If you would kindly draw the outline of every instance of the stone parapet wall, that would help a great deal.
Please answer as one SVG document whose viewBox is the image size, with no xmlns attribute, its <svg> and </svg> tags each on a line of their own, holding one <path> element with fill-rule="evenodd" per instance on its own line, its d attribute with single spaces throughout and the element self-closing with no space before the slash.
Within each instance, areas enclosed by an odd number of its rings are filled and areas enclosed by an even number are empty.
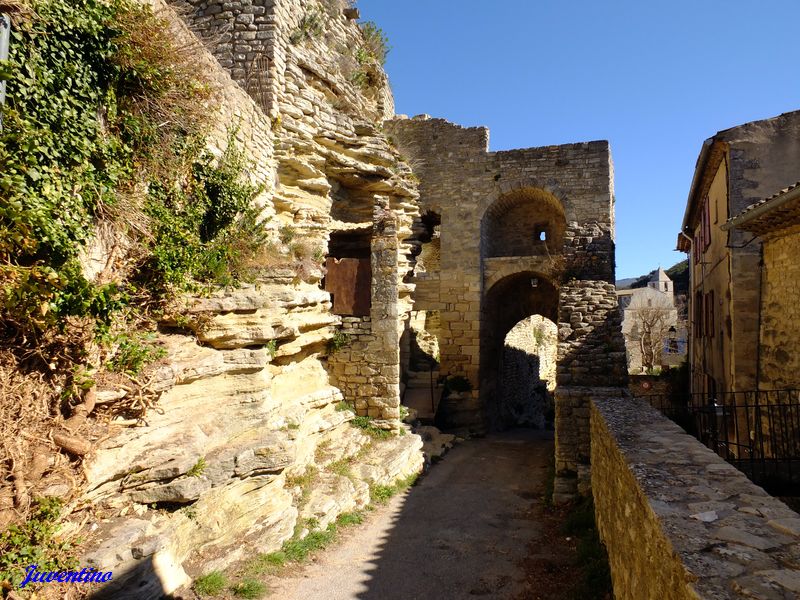
<svg viewBox="0 0 800 600">
<path fill-rule="evenodd" d="M 590 489 L 590 406 L 593 400 L 605 398 L 616 398 L 625 396 L 625 389 L 618 387 L 578 387 L 558 386 L 555 392 L 555 461 L 556 479 L 553 499 L 556 504 L 571 500 L 578 494 L 588 496 Z"/>
<path fill-rule="evenodd" d="M 726 462 L 645 403 L 621 398 L 593 398 L 591 404 L 591 481 L 599 533 L 608 550 L 616 599 L 625 600 L 680 600 L 758 598 L 764 600 L 786 600 L 800 595 L 800 516 L 778 500 L 769 496 Z"/>
</svg>

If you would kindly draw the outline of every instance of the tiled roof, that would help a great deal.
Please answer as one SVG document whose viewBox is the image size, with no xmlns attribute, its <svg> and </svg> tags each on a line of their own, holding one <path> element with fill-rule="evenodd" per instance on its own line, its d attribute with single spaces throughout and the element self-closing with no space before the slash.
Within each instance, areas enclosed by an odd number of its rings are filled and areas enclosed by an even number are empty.
<svg viewBox="0 0 800 600">
<path fill-rule="evenodd" d="M 769 197 L 752 204 L 730 219 L 725 224 L 724 229 L 739 228 L 758 234 L 763 234 L 800 223 L 800 181 Z"/>
</svg>

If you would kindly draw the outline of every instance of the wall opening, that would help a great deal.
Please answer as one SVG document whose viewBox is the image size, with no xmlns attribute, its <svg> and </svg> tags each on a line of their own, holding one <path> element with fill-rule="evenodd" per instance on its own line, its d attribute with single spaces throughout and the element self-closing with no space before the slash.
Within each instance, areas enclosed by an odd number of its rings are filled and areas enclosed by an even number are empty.
<svg viewBox="0 0 800 600">
<path fill-rule="evenodd" d="M 483 257 L 534 256 L 560 254 L 563 248 L 566 228 L 566 219 L 562 205 L 552 194 L 537 188 L 526 188 L 503 195 L 488 208 L 482 220 Z"/>
<path fill-rule="evenodd" d="M 358 229 L 330 233 L 328 258 L 326 260 L 326 274 L 322 284 L 323 288 L 331 294 L 334 314 L 345 316 L 370 316 L 372 279 L 371 266 L 371 230 Z"/>
<path fill-rule="evenodd" d="M 498 423 L 502 428 L 515 426 L 532 427 L 539 429 L 552 429 L 554 417 L 554 401 L 553 394 L 556 384 L 557 338 L 557 327 L 555 323 L 539 315 L 533 315 L 517 323 L 505 337 L 500 366 L 497 399 L 497 409 Z"/>
<path fill-rule="evenodd" d="M 508 334 L 519 324 L 536 315 L 535 323 L 540 324 L 548 322 L 542 335 L 553 340 L 553 350 L 555 346 L 554 328 L 557 321 L 559 297 L 558 288 L 550 279 L 537 272 L 525 271 L 503 278 L 488 290 L 483 300 L 481 320 L 480 361 L 480 398 L 489 429 L 503 429 L 517 425 L 535 425 L 541 422 L 545 427 L 548 422 L 529 419 L 516 419 L 516 410 L 510 410 L 504 400 L 503 369 L 512 362 L 519 365 L 527 364 L 533 370 L 533 362 L 510 350 L 506 355 L 505 350 Z M 545 386 L 550 393 L 555 388 L 549 377 Z M 542 359 L 539 353 L 537 369 L 540 374 Z M 545 363 L 554 355 L 547 353 Z M 555 370 L 555 358 L 551 367 Z M 536 332 L 529 332 L 535 338 Z"/>
</svg>

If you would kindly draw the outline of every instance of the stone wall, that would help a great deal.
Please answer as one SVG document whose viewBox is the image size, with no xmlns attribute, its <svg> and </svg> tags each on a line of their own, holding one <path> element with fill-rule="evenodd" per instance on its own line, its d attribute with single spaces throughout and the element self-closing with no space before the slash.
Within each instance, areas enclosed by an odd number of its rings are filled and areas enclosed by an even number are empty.
<svg viewBox="0 0 800 600">
<path fill-rule="evenodd" d="M 800 231 L 790 231 L 769 239 L 764 243 L 763 250 L 764 287 L 761 302 L 761 313 L 759 383 L 759 389 L 792 389 L 800 387 L 800 356 L 796 351 L 800 330 Z"/>
<path fill-rule="evenodd" d="M 389 220 L 391 233 L 373 238 L 372 319 L 360 323 L 355 349 L 346 350 L 330 363 L 349 400 L 363 414 L 391 420 L 399 416 L 399 336 L 410 317 L 412 288 L 402 284 L 403 277 L 412 267 L 414 247 L 409 243 L 412 222 L 417 215 L 415 181 L 409 168 L 384 138 L 380 130 L 383 119 L 393 115 L 393 102 L 387 78 L 379 65 L 359 63 L 355 57 L 364 40 L 358 24 L 343 14 L 341 2 L 309 0 L 250 0 L 238 3 L 192 0 L 186 15 L 195 31 L 206 40 L 218 61 L 253 97 L 269 117 L 274 138 L 275 184 L 271 200 L 275 211 L 274 227 L 292 227 L 306 245 L 327 250 L 330 232 L 381 227 Z M 346 358 L 358 359 L 359 368 L 342 365 Z M 376 211 L 391 213 L 376 220 Z M 365 322 L 376 330 L 365 331 Z M 354 77 L 361 72 L 369 77 Z"/>
<path fill-rule="evenodd" d="M 643 402 L 617 398 L 593 399 L 591 409 L 591 478 L 598 529 L 609 555 L 615 598 L 622 600 L 680 600 L 754 598 L 773 600 L 795 598 L 800 592 L 800 516 L 747 480 L 744 475 Z"/>
<path fill-rule="evenodd" d="M 443 120 L 423 116 L 412 119 L 397 119 L 386 123 L 387 134 L 400 150 L 415 161 L 415 172 L 420 178 L 420 212 L 432 211 L 441 215 L 439 295 L 442 312 L 443 337 L 441 347 L 443 372 L 466 375 L 477 389 L 480 360 L 480 309 L 485 287 L 483 258 L 492 246 L 482 245 L 485 225 L 484 216 L 491 205 L 510 196 L 530 193 L 547 198 L 559 206 L 566 224 L 564 248 L 548 247 L 549 255 L 564 255 L 562 269 L 579 278 L 612 282 L 614 270 L 613 217 L 613 176 L 607 142 L 596 142 L 488 153 L 488 131 L 484 128 L 463 128 Z M 551 258 L 536 266 L 550 275 L 558 266 Z"/>
<path fill-rule="evenodd" d="M 372 285 L 370 317 L 344 317 L 342 331 L 349 338 L 344 347 L 328 359 L 337 385 L 345 392 L 345 398 L 355 406 L 357 413 L 384 420 L 397 420 L 400 415 L 400 338 L 403 328 L 398 312 L 398 284 L 397 271 L 398 255 L 397 220 L 386 199 L 382 199 L 375 210 L 371 250 Z"/>
</svg>

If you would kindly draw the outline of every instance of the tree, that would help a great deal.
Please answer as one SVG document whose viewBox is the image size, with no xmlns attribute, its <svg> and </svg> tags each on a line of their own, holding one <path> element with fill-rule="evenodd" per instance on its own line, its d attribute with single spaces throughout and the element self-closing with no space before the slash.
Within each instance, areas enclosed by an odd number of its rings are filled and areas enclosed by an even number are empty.
<svg viewBox="0 0 800 600">
<path fill-rule="evenodd" d="M 626 315 L 626 319 L 631 319 L 632 323 L 629 336 L 631 340 L 637 342 L 641 356 L 642 366 L 645 370 L 649 370 L 660 364 L 663 350 L 677 322 L 677 311 L 670 296 L 656 292 L 645 297 L 638 298 L 632 303 Z"/>
</svg>

